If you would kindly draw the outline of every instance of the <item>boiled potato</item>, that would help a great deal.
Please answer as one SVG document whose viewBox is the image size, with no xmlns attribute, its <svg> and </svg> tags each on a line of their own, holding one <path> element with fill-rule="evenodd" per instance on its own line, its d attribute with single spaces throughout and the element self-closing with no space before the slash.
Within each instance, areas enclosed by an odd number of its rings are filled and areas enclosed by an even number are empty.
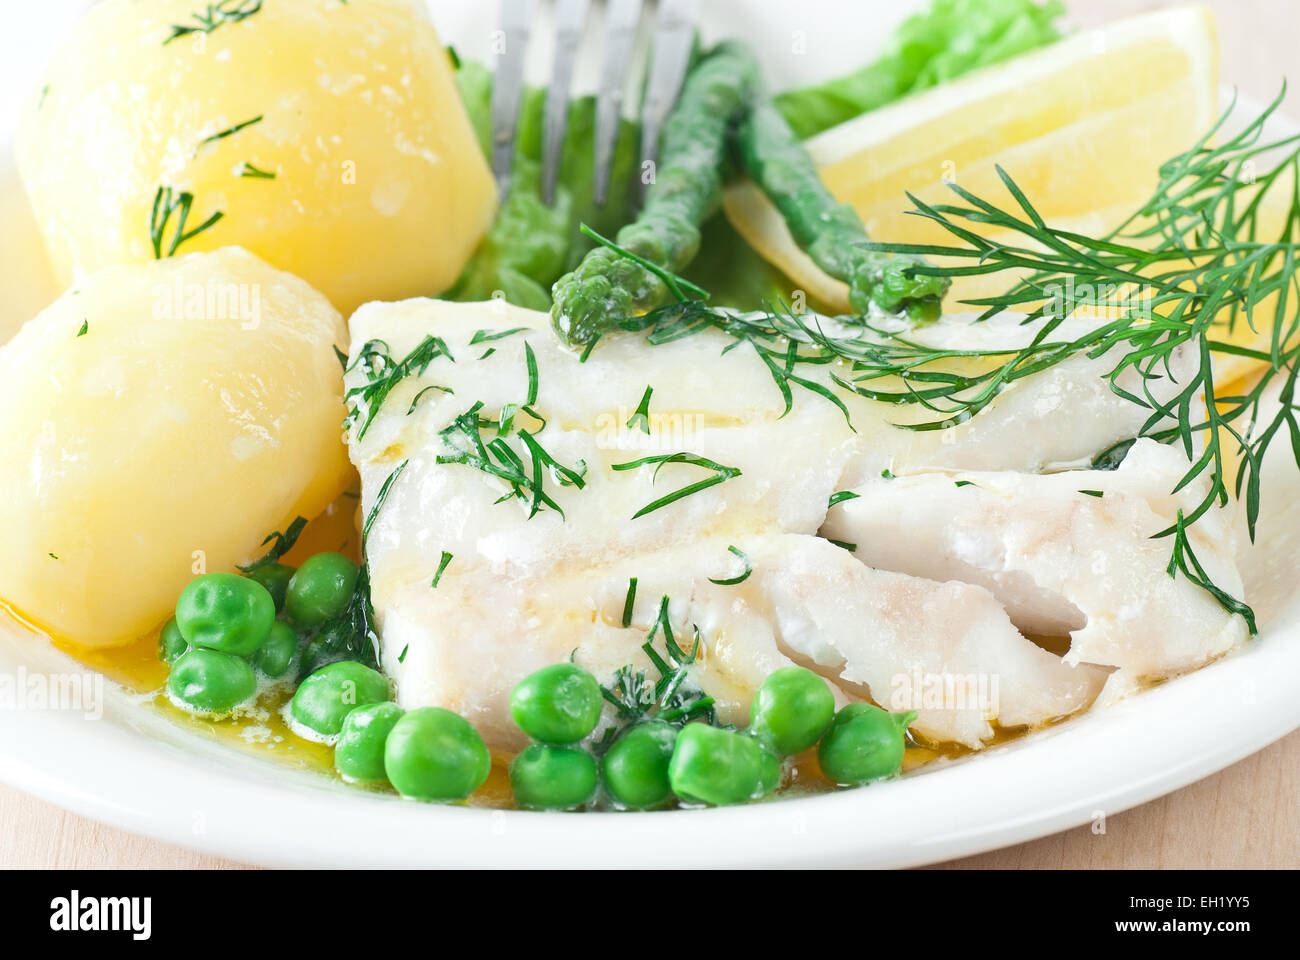
<svg viewBox="0 0 1300 960">
<path fill-rule="evenodd" d="M 450 62 L 423 10 L 412 0 L 272 0 L 219 5 L 229 11 L 255 12 L 172 38 L 173 25 L 195 27 L 207 5 L 188 0 L 108 0 L 89 10 L 59 51 L 26 109 L 19 134 L 18 163 L 60 285 L 105 266 L 154 259 L 151 212 L 160 188 L 193 195 L 184 230 L 189 232 L 219 211 L 222 219 L 180 245 L 181 254 L 239 244 L 318 287 L 345 315 L 366 300 L 436 294 L 452 284 L 495 214 L 495 187 L 454 85 Z M 177 234 L 180 209 L 176 209 L 159 239 L 164 256 Z"/>
<path fill-rule="evenodd" d="M 88 645 L 110 645 L 140 637 L 167 618 L 181 589 L 197 572 L 225 570 L 258 554 L 261 540 L 299 515 L 313 517 L 340 494 L 349 476 L 341 429 L 343 408 L 340 366 L 333 347 L 347 344 L 342 318 L 318 291 L 239 248 L 106 269 L 87 277 L 22 328 L 0 351 L 0 405 L 6 420 L 0 439 L 0 600 L 56 637 Z"/>
</svg>

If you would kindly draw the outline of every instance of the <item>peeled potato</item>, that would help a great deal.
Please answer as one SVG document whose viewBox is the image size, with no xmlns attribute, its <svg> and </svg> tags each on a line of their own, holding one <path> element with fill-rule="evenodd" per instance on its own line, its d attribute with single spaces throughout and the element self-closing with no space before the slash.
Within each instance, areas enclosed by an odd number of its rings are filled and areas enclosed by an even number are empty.
<svg viewBox="0 0 1300 960">
<path fill-rule="evenodd" d="M 58 638 L 99 646 L 131 641 L 166 620 L 182 588 L 198 572 L 225 570 L 258 554 L 261 539 L 299 515 L 313 517 L 340 494 L 350 476 L 340 428 L 344 413 L 340 368 L 333 346 L 347 344 L 342 316 L 311 286 L 236 247 L 216 252 L 106 269 L 86 278 L 22 328 L 0 351 L 0 406 L 6 418 L 0 448 L 0 600 Z"/>
<path fill-rule="evenodd" d="M 347 314 L 364 301 L 436 294 L 453 283 L 495 214 L 496 189 L 456 90 L 449 60 L 424 12 L 411 0 L 277 0 L 219 5 L 226 10 L 256 10 L 246 17 L 168 40 L 174 25 L 195 27 L 207 5 L 188 0 L 107 0 L 87 12 L 59 51 L 24 113 L 19 135 L 19 166 L 60 285 L 105 266 L 154 259 L 150 216 L 159 187 L 193 194 L 186 232 L 219 211 L 223 218 L 179 247 L 180 254 L 238 244 L 309 281 Z M 163 253 L 176 235 L 179 210 L 166 225 Z M 216 139 L 209 139 L 258 117 L 258 121 Z"/>
</svg>

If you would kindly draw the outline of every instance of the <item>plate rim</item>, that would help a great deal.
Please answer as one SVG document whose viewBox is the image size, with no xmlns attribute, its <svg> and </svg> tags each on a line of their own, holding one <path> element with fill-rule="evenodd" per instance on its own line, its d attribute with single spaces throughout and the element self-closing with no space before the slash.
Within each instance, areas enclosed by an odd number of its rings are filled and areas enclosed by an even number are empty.
<svg viewBox="0 0 1300 960">
<path fill-rule="evenodd" d="M 627 814 L 590 812 L 579 816 L 420 804 L 366 792 L 214 742 L 138 705 L 139 697 L 105 680 L 107 722 L 87 723 L 71 712 L 0 709 L 0 780 L 38 798 L 112 826 L 205 853 L 266 866 L 430 867 L 609 867 L 828 866 L 912 867 L 966 856 L 1038 838 L 1122 812 L 1218 772 L 1300 727 L 1300 607 L 1299 591 L 1261 636 L 1228 657 L 1149 691 L 969 758 L 865 789 L 729 808 Z M 0 630 L 0 667 L 26 666 L 32 649 Z M 48 644 L 36 656 L 75 670 L 88 669 Z M 1107 757 L 1103 775 L 1081 758 Z M 1241 97 L 1243 111 L 1263 106 Z"/>
</svg>

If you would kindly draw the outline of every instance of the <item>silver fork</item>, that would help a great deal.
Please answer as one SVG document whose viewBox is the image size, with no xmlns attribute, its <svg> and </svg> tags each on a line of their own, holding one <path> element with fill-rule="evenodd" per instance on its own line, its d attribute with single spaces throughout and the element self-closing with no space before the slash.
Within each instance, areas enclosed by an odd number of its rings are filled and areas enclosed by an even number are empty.
<svg viewBox="0 0 1300 960">
<path fill-rule="evenodd" d="M 698 0 L 659 0 L 642 109 L 640 157 L 643 170 L 656 159 L 658 139 L 664 122 L 680 92 L 689 63 Z M 627 80 L 642 14 L 643 0 L 608 0 L 603 41 L 604 55 L 596 106 L 594 199 L 602 206 L 606 201 Z M 492 165 L 503 200 L 508 192 L 519 110 L 524 86 L 524 64 L 537 0 L 501 0 L 499 20 L 502 44 L 496 60 L 492 99 Z M 574 68 L 590 14 L 591 0 L 555 0 L 555 54 L 544 112 L 542 193 L 545 204 L 552 205 L 567 126 L 569 101 Z"/>
</svg>

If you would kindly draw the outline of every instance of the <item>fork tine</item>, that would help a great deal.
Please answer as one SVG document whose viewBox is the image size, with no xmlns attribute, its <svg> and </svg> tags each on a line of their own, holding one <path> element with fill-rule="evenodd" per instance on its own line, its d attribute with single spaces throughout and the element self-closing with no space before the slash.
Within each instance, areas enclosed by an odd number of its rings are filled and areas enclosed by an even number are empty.
<svg viewBox="0 0 1300 960">
<path fill-rule="evenodd" d="M 523 90 L 525 60 L 534 0 L 501 0 L 499 24 L 503 46 L 496 59 L 492 96 L 492 167 L 498 183 L 501 200 L 508 194 L 516 126 Z"/>
<path fill-rule="evenodd" d="M 553 204 L 555 187 L 559 172 L 559 162 L 567 128 L 570 91 L 576 58 L 589 10 L 589 0 L 560 0 L 556 15 L 556 32 L 555 55 L 551 80 L 547 95 L 545 112 L 542 197 L 546 207 Z"/>
<path fill-rule="evenodd" d="M 627 70 L 630 64 L 642 7 L 642 0 L 610 0 L 606 19 L 605 54 L 596 109 L 595 132 L 595 173 L 594 198 L 597 205 L 603 207 L 606 201 L 620 122 Z"/>
<path fill-rule="evenodd" d="M 651 62 L 642 112 L 641 169 L 656 159 L 659 135 L 667 116 L 680 92 L 689 63 L 692 48 L 697 8 L 697 0 L 662 0 L 657 17 Z M 643 196 L 646 186 L 643 176 L 641 190 Z"/>
</svg>

